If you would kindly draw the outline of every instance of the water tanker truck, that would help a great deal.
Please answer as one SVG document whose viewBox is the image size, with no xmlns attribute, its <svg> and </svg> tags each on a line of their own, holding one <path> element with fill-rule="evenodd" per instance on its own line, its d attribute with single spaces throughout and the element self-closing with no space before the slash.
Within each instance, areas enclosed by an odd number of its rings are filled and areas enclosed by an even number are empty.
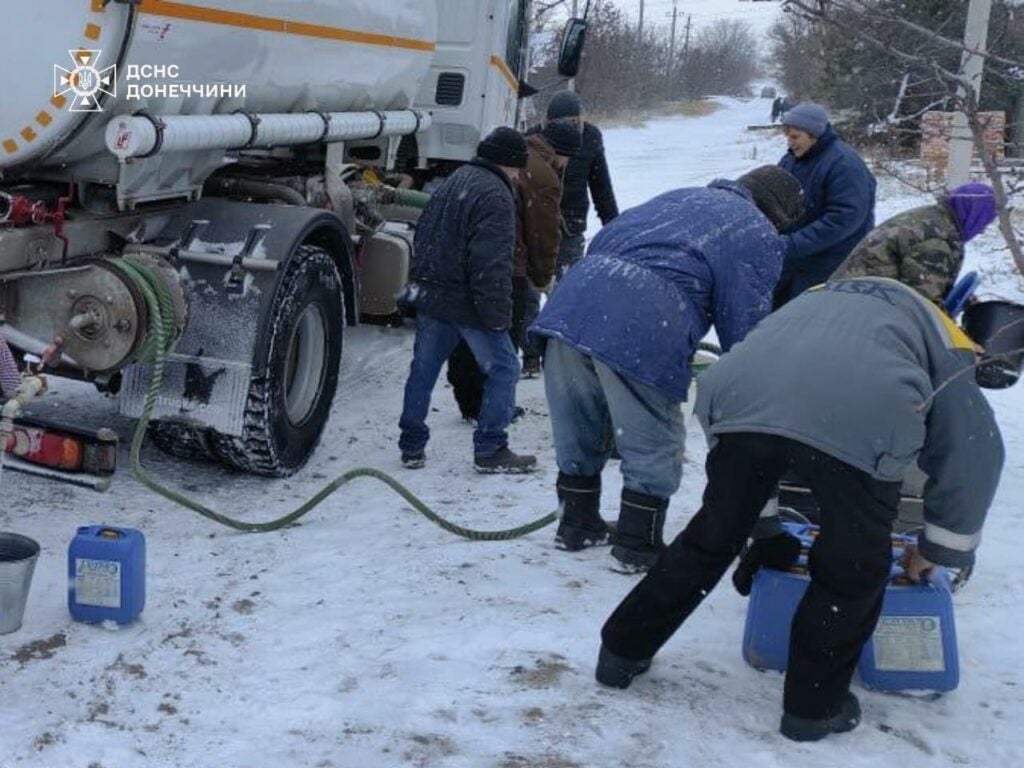
<svg viewBox="0 0 1024 768">
<path fill-rule="evenodd" d="M 530 0 L 45 0 L 10 4 L 0 33 L 8 76 L 0 118 L 0 332 L 15 351 L 42 357 L 51 373 L 92 382 L 99 390 L 119 394 L 122 415 L 139 416 L 152 372 L 145 353 L 152 344 L 153 294 L 163 303 L 162 331 L 173 340 L 149 436 L 175 455 L 203 456 L 252 473 L 282 477 L 300 468 L 315 449 L 333 403 L 346 327 L 366 316 L 393 317 L 396 296 L 406 279 L 416 207 L 433 184 L 472 157 L 477 140 L 495 126 L 516 124 Z M 560 71 L 570 75 L 578 63 L 585 22 L 571 19 L 563 38 Z"/>
</svg>

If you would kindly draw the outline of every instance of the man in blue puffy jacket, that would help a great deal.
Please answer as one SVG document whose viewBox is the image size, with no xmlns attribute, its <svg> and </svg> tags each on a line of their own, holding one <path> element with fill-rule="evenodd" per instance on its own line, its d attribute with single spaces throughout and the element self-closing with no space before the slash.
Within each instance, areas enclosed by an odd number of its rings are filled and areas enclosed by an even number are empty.
<svg viewBox="0 0 1024 768">
<path fill-rule="evenodd" d="M 622 460 L 623 488 L 618 524 L 612 543 L 613 568 L 629 573 L 647 570 L 664 547 L 662 533 L 669 499 L 680 485 L 685 435 L 681 403 L 686 400 L 691 376 L 690 362 L 698 343 L 714 323 L 723 350 L 728 350 L 771 310 L 771 295 L 782 266 L 785 241 L 779 234 L 801 213 L 801 185 L 789 174 L 773 166 L 763 166 L 733 182 L 720 180 L 702 188 L 686 188 L 668 192 L 624 213 L 599 232 L 584 259 L 566 273 L 530 331 L 546 339 L 545 380 L 559 472 L 556 488 L 562 512 L 555 545 L 570 552 L 608 543 L 613 535 L 599 513 L 601 472 L 610 455 L 613 438 Z"/>
<path fill-rule="evenodd" d="M 824 107 L 811 103 L 801 103 L 784 114 L 782 120 L 789 149 L 778 165 L 799 180 L 804 193 L 805 213 L 792 232 L 786 235 L 786 251 L 782 275 L 775 293 L 775 307 L 781 306 L 810 287 L 824 283 L 874 225 L 876 181 L 860 156 L 834 132 Z"/>
</svg>

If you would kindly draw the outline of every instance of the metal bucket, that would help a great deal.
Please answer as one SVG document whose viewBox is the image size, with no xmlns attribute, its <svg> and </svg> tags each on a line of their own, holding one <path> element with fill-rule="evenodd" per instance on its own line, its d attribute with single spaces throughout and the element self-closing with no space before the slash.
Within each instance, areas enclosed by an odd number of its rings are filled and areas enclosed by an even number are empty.
<svg viewBox="0 0 1024 768">
<path fill-rule="evenodd" d="M 39 544 L 31 538 L 11 532 L 0 532 L 0 634 L 15 632 L 21 627 L 32 578 L 40 550 Z"/>
</svg>

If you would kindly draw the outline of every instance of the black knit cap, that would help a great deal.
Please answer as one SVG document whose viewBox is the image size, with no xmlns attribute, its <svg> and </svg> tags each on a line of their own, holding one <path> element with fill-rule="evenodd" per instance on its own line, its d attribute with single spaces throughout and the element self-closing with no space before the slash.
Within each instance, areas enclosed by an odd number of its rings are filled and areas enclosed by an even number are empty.
<svg viewBox="0 0 1024 768">
<path fill-rule="evenodd" d="M 527 164 L 527 143 L 521 134 L 513 129 L 506 127 L 498 127 L 489 134 L 477 145 L 476 156 L 500 166 L 511 168 L 525 168 Z"/>
<path fill-rule="evenodd" d="M 742 176 L 736 181 L 750 192 L 757 207 L 765 214 L 780 233 L 788 232 L 797 222 L 803 214 L 804 207 L 802 187 L 797 179 L 786 171 L 776 166 L 766 165 L 756 168 Z"/>
<path fill-rule="evenodd" d="M 546 123 L 541 134 L 559 156 L 574 157 L 580 150 L 582 138 L 579 127 L 573 123 L 567 121 L 560 120 Z"/>
<path fill-rule="evenodd" d="M 547 107 L 546 115 L 547 121 L 567 118 L 580 117 L 582 110 L 582 106 L 580 98 L 575 92 L 569 91 L 559 91 L 553 95 Z"/>
</svg>

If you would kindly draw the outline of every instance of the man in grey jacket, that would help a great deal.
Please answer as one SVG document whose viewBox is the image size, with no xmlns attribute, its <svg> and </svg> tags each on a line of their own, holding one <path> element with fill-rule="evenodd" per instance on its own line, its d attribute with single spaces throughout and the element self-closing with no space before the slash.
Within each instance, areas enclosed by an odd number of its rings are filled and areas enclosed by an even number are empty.
<svg viewBox="0 0 1024 768">
<path fill-rule="evenodd" d="M 925 526 L 907 574 L 916 581 L 935 564 L 956 567 L 971 565 L 1005 455 L 993 413 L 969 369 L 975 365 L 975 344 L 938 307 L 898 281 L 882 278 L 838 280 L 802 295 L 765 320 L 700 378 L 695 411 L 708 436 L 707 483 L 700 511 L 605 623 L 596 678 L 604 684 L 624 688 L 649 667 L 652 657 L 716 585 L 745 542 L 781 475 L 790 468 L 805 478 L 821 509 L 821 531 L 809 555 L 811 583 L 793 619 L 780 732 L 792 740 L 809 741 L 854 728 L 860 720 L 860 705 L 848 687 L 858 659 L 877 622 L 891 566 L 891 536 L 903 473 L 916 461 L 930 478 L 925 489 Z"/>
</svg>

